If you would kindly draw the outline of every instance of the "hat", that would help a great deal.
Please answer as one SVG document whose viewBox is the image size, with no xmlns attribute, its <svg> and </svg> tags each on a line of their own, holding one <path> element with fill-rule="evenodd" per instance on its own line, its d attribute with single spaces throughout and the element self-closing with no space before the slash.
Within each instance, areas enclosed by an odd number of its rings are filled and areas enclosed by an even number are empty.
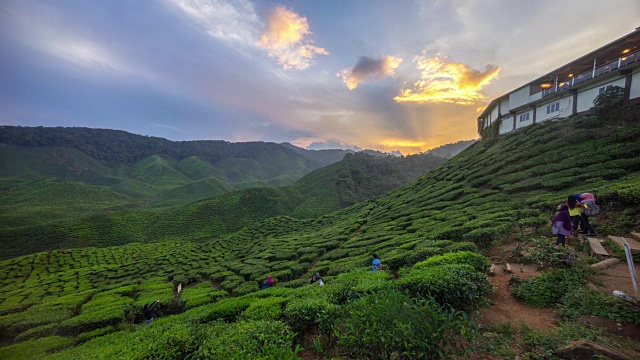
<svg viewBox="0 0 640 360">
<path fill-rule="evenodd" d="M 314 274 L 319 276 L 320 275 L 319 272 L 317 272 Z"/>
</svg>

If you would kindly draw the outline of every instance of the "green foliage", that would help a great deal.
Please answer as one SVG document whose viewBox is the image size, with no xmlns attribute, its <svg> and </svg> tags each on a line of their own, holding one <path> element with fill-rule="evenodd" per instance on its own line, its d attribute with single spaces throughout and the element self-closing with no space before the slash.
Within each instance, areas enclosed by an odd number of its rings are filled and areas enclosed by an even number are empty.
<svg viewBox="0 0 640 360">
<path fill-rule="evenodd" d="M 30 340 L 16 344 L 0 348 L 0 358 L 4 359 L 25 360 L 41 359 L 49 353 L 72 345 L 74 341 L 70 338 L 54 336 Z"/>
<path fill-rule="evenodd" d="M 195 286 L 185 288 L 181 291 L 178 306 L 185 310 L 213 302 L 228 295 L 227 291 L 215 289 L 210 283 L 202 283 Z"/>
<path fill-rule="evenodd" d="M 418 263 L 414 265 L 415 269 L 427 268 L 447 264 L 466 264 L 472 266 L 476 271 L 483 272 L 487 272 L 490 266 L 486 257 L 480 254 L 469 251 L 460 251 L 462 252 L 448 253 L 432 257 L 424 261 Z"/>
<path fill-rule="evenodd" d="M 338 307 L 328 301 L 324 298 L 314 297 L 304 297 L 297 299 L 292 299 L 286 306 L 283 313 L 283 320 L 295 331 L 299 333 L 304 333 L 311 332 L 316 328 L 323 333 L 330 333 L 332 330 Z"/>
<path fill-rule="evenodd" d="M 283 310 L 282 311 L 283 305 L 287 302 L 287 298 L 277 297 L 269 297 L 254 302 L 242 313 L 242 317 L 247 319 L 254 320 L 279 320 L 282 314 Z"/>
<path fill-rule="evenodd" d="M 593 108 L 592 110 L 597 117 L 604 119 L 613 119 L 619 116 L 624 104 L 624 88 L 617 86 L 613 86 L 597 96 L 596 97 L 593 102 Z"/>
<path fill-rule="evenodd" d="M 523 300 L 525 304 L 530 306 L 543 307 L 559 303 L 567 293 L 583 286 L 586 282 L 583 278 L 588 274 L 586 269 L 575 267 L 560 269 L 543 273 L 542 275 L 531 277 L 517 286 L 512 286 L 510 290 L 517 297 Z"/>
<path fill-rule="evenodd" d="M 225 299 L 218 302 L 211 308 L 208 316 L 207 317 L 208 321 L 215 320 L 221 320 L 227 322 L 232 322 L 236 320 L 236 318 L 254 302 L 257 300 L 249 298 L 233 298 L 231 299 Z"/>
<path fill-rule="evenodd" d="M 431 299 L 415 299 L 394 291 L 386 291 L 367 295 L 345 306 L 344 315 L 339 319 L 337 334 L 339 344 L 356 351 L 359 355 L 371 358 L 390 358 L 394 356 L 401 358 L 426 359 L 440 359 L 460 355 L 465 352 L 464 337 L 470 329 L 462 313 L 448 311 Z"/>
<path fill-rule="evenodd" d="M 548 239 L 541 238 L 533 240 L 535 246 L 532 251 L 526 254 L 525 260 L 536 264 L 540 268 L 561 268 L 568 267 L 576 263 L 577 257 L 576 251 L 566 246 L 555 246 L 555 242 Z"/>
<path fill-rule="evenodd" d="M 436 301 L 444 306 L 450 306 L 456 309 L 466 310 L 476 308 L 484 302 L 484 296 L 488 294 L 492 289 L 486 275 L 475 270 L 472 266 L 464 264 L 449 264 L 423 268 L 406 270 L 401 273 L 396 285 L 400 289 L 415 297 L 422 298 L 433 297 Z"/>
<path fill-rule="evenodd" d="M 624 301 L 585 287 L 581 287 L 572 289 L 562 296 L 560 302 L 559 317 L 565 320 L 573 320 L 580 315 L 586 314 L 609 318 L 615 321 L 619 322 L 640 324 L 640 311 Z"/>
<path fill-rule="evenodd" d="M 293 350 L 293 341 L 294 335 L 286 325 L 281 322 L 273 321 L 256 321 L 254 322 L 239 322 L 230 326 L 218 327 L 208 333 L 208 336 L 193 355 L 194 358 L 212 358 L 221 359 L 225 358 L 232 359 L 238 358 L 255 359 L 297 359 Z"/>
</svg>

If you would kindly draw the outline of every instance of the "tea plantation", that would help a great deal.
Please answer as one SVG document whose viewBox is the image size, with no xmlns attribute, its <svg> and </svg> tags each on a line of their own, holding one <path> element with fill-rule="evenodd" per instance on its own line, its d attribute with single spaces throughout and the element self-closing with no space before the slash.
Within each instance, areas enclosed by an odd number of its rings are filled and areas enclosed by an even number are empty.
<svg viewBox="0 0 640 360">
<path fill-rule="evenodd" d="M 479 251 L 508 237 L 548 230 L 553 208 L 571 193 L 593 192 L 604 212 L 596 224 L 599 233 L 626 233 L 640 226 L 640 124 L 586 117 L 533 125 L 506 136 L 480 141 L 422 177 L 387 194 L 329 214 L 302 219 L 290 214 L 282 217 L 273 208 L 284 202 L 258 202 L 230 196 L 226 201 L 247 201 L 247 217 L 259 211 L 267 215 L 251 223 L 241 223 L 239 231 L 221 232 L 218 227 L 232 226 L 233 218 L 201 206 L 208 200 L 148 217 L 135 213 L 75 223 L 74 233 L 84 228 L 88 237 L 121 236 L 120 228 L 144 231 L 139 242 L 118 246 L 55 250 L 11 258 L 0 262 L 0 317 L 0 358 L 105 359 L 187 358 L 274 359 L 296 359 L 302 346 L 319 354 L 343 354 L 372 358 L 451 358 L 472 350 L 474 331 L 468 315 L 485 303 L 491 287 L 486 274 L 489 264 Z M 142 306 L 159 299 L 154 323 L 144 327 Z M 370 266 L 373 251 L 382 259 L 383 271 L 371 273 Z M 306 284 L 313 272 L 320 272 L 326 285 Z M 267 290 L 257 289 L 271 275 L 277 285 Z M 252 191 L 269 193 L 265 199 L 285 196 L 276 189 Z M 22 238 L 22 246 L 37 248 L 29 237 Z M 185 288 L 177 295 L 177 284 Z"/>
</svg>

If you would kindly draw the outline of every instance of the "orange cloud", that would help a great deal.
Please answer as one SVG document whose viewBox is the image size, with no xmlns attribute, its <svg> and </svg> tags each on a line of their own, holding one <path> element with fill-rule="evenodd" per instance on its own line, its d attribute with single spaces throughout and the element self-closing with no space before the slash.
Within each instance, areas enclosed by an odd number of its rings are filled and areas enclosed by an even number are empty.
<svg viewBox="0 0 640 360">
<path fill-rule="evenodd" d="M 479 71 L 471 68 L 465 64 L 452 62 L 448 62 L 447 58 L 438 56 L 430 58 L 423 56 L 417 56 L 415 60 L 417 67 L 421 71 L 420 78 L 414 85 L 413 89 L 401 90 L 400 94 L 393 99 L 398 102 L 414 102 L 423 103 L 427 102 L 440 103 L 451 103 L 463 105 L 472 105 L 487 98 L 479 91 L 497 77 L 500 69 L 497 65 L 487 65 L 484 71 Z"/>
<path fill-rule="evenodd" d="M 374 59 L 362 56 L 358 61 L 356 65 L 352 68 L 343 70 L 338 76 L 342 77 L 343 81 L 347 86 L 349 90 L 355 89 L 359 83 L 372 79 L 380 79 L 386 76 L 394 76 L 395 71 L 403 60 L 402 58 L 391 56 L 386 56 L 381 59 Z"/>
<path fill-rule="evenodd" d="M 266 49 L 270 57 L 277 59 L 278 63 L 286 70 L 291 70 L 295 69 L 299 70 L 308 68 L 315 55 L 329 55 L 325 49 L 313 45 L 310 38 L 311 33 L 307 19 L 288 9 L 282 6 L 278 6 L 267 14 L 267 25 L 258 42 L 258 45 Z"/>
</svg>

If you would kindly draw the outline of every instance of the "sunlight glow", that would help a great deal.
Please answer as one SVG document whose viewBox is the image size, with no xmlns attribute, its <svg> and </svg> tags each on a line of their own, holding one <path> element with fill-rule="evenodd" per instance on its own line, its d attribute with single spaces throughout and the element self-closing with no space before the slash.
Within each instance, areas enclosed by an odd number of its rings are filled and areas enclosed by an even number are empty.
<svg viewBox="0 0 640 360">
<path fill-rule="evenodd" d="M 423 55 L 415 57 L 414 61 L 418 69 L 421 70 L 420 79 L 414 83 L 414 88 L 401 90 L 400 94 L 393 99 L 398 102 L 439 103 L 451 103 L 463 105 L 472 105 L 487 98 L 479 91 L 497 77 L 500 69 L 497 65 L 487 65 L 484 71 L 479 71 L 461 63 L 449 62 L 445 56 L 437 56 L 430 58 Z"/>
</svg>

